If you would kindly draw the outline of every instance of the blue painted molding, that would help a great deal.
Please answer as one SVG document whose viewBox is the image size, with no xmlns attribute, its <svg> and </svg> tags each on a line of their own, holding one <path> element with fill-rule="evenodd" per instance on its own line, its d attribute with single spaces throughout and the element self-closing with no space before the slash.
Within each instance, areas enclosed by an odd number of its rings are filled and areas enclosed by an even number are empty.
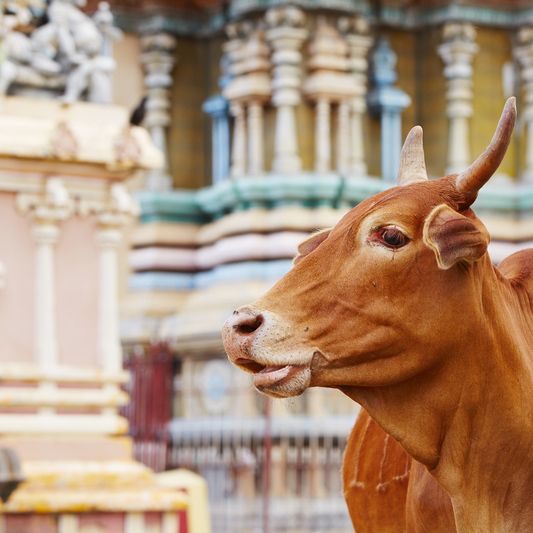
<svg viewBox="0 0 533 533">
<path fill-rule="evenodd" d="M 202 289 L 218 283 L 239 282 L 253 280 L 273 281 L 279 279 L 289 271 L 292 266 L 292 260 L 288 259 L 281 260 L 257 261 L 249 261 L 238 263 L 219 265 L 211 270 L 194 273 L 164 272 L 155 271 L 135 273 L 129 279 L 129 289 L 135 291 L 182 291 Z"/>
<path fill-rule="evenodd" d="M 449 21 L 459 21 L 470 22 L 477 25 L 514 28 L 533 24 L 533 7 L 512 8 L 508 7 L 500 9 L 477 5 L 453 4 L 436 7 L 410 7 L 382 6 L 378 18 L 372 13 L 371 5 L 365 0 L 268 0 L 234 0 L 230 3 L 229 14 L 230 19 L 242 18 L 250 13 L 260 12 L 277 5 L 296 5 L 306 10 L 330 10 L 366 16 L 372 24 L 389 26 L 402 29 L 412 29 L 427 26 L 437 26 Z M 221 10 L 206 12 L 186 11 L 175 9 L 138 11 L 134 13 L 130 10 L 114 9 L 115 23 L 123 30 L 143 33 L 166 32 L 178 35 L 201 37 L 213 35 L 222 30 L 227 20 Z"/>
<path fill-rule="evenodd" d="M 230 16 L 233 18 L 241 17 L 247 13 L 257 11 L 263 11 L 272 7 L 286 5 L 294 5 L 307 10 L 331 10 L 363 15 L 370 16 L 372 9 L 369 2 L 365 0 L 293 0 L 289 1 L 285 0 L 232 0 L 230 3 Z"/>
<path fill-rule="evenodd" d="M 140 191 L 136 193 L 136 198 L 139 203 L 141 212 L 140 218 L 141 222 L 162 221 L 188 222 L 193 223 L 201 223 L 205 222 L 205 217 L 198 202 L 198 191 L 175 190 L 166 192 L 152 191 Z"/>
<path fill-rule="evenodd" d="M 353 206 L 367 198 L 396 184 L 372 177 L 347 177 L 336 174 L 308 174 L 286 176 L 273 174 L 255 178 L 244 178 L 236 180 L 226 180 L 215 185 L 197 191 L 179 190 L 165 192 L 143 191 L 136 194 L 141 207 L 141 222 L 168 221 L 202 224 L 219 218 L 232 211 L 254 208 L 274 209 L 279 206 L 292 204 L 301 205 L 311 208 L 319 206 L 342 207 Z M 492 185 L 490 183 L 481 190 L 478 200 L 474 205 L 475 210 L 514 213 L 519 216 L 529 213 L 533 217 L 533 184 Z"/>
</svg>

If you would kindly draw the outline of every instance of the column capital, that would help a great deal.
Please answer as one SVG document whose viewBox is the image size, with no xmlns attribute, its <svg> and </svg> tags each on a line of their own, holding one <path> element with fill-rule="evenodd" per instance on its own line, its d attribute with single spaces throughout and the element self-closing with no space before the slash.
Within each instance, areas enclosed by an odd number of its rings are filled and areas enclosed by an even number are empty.
<svg viewBox="0 0 533 533">
<path fill-rule="evenodd" d="M 460 78 L 470 79 L 472 75 L 472 62 L 474 55 L 479 51 L 479 46 L 475 43 L 476 33 L 474 26 L 468 23 L 447 23 L 442 30 L 443 42 L 437 49 L 440 56 L 445 64 L 444 75 L 448 80 Z"/>
<path fill-rule="evenodd" d="M 169 165 L 166 135 L 165 129 L 170 125 L 171 119 L 170 115 L 171 99 L 170 89 L 173 83 L 173 69 L 176 62 L 175 51 L 178 40 L 173 35 L 162 32 L 143 35 L 141 39 L 141 63 L 145 72 L 144 83 L 147 91 L 146 112 L 143 123 L 150 132 L 154 144 L 162 151 L 164 158 L 163 168 L 151 171 L 147 174 L 146 185 L 148 189 L 157 190 L 170 190 L 172 186 L 172 179 L 168 170 Z"/>
<path fill-rule="evenodd" d="M 54 240 L 57 234 L 57 227 L 59 223 L 72 215 L 74 211 L 74 202 L 72 198 L 61 180 L 57 178 L 48 178 L 45 183 L 42 193 L 19 193 L 16 198 L 16 204 L 18 209 L 24 213 L 28 213 L 33 219 L 35 226 L 34 234 L 37 239 Z"/>
<path fill-rule="evenodd" d="M 88 215 L 92 214 L 96 215 L 99 233 L 104 232 L 110 234 L 110 230 L 117 232 L 120 236 L 120 230 L 122 226 L 129 222 L 131 218 L 139 214 L 139 207 L 127 189 L 123 184 L 113 184 L 110 188 L 106 199 L 102 202 L 84 201 L 80 201 L 79 211 L 81 215 Z"/>
</svg>

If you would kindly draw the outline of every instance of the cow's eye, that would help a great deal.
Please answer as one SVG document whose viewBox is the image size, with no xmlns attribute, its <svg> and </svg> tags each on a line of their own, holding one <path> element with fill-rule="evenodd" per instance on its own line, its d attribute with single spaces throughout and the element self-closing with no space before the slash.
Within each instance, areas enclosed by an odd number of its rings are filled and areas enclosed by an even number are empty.
<svg viewBox="0 0 533 533">
<path fill-rule="evenodd" d="M 397 228 L 388 226 L 390 227 L 383 227 L 377 230 L 376 233 L 377 240 L 381 243 L 390 248 L 396 249 L 405 246 L 409 242 L 409 238 Z"/>
</svg>

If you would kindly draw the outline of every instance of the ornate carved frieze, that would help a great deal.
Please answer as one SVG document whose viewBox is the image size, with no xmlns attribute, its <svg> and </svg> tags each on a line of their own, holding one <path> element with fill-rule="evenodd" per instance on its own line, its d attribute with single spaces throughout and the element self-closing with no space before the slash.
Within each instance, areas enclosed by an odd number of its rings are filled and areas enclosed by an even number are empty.
<svg viewBox="0 0 533 533">
<path fill-rule="evenodd" d="M 0 95 L 9 92 L 22 93 L 35 92 L 60 96 L 64 101 L 72 102 L 86 97 L 89 101 L 99 103 L 111 103 L 111 74 L 115 67 L 115 63 L 112 57 L 112 41 L 120 37 L 121 32 L 113 26 L 113 18 L 107 2 L 101 2 L 94 16 L 90 17 L 80 10 L 77 2 L 73 0 L 51 0 L 46 9 L 46 23 L 39 26 L 39 19 L 34 16 L 23 26 L 20 20 L 13 21 L 13 15 L 0 23 L 3 36 L 3 60 L 0 67 Z M 20 10 L 14 12 L 25 14 L 27 19 L 28 10 Z"/>
</svg>

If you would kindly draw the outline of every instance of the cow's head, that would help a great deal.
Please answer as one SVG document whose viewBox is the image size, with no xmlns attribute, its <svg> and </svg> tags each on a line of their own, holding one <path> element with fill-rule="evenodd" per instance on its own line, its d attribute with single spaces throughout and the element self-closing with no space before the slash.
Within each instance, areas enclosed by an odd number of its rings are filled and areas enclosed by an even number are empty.
<svg viewBox="0 0 533 533">
<path fill-rule="evenodd" d="M 261 391 L 277 397 L 297 396 L 309 386 L 348 387 L 387 386 L 432 369 L 458 344 L 467 341 L 483 319 L 480 291 L 480 270 L 488 267 L 487 247 L 490 236 L 470 208 L 479 190 L 499 166 L 509 143 L 516 115 L 515 99 L 507 101 L 494 137 L 485 152 L 464 172 L 429 181 L 426 173 L 422 143 L 422 129 L 417 126 L 411 130 L 402 149 L 399 173 L 399 185 L 364 201 L 347 213 L 333 229 L 319 232 L 302 243 L 291 271 L 258 301 L 235 310 L 224 326 L 223 335 L 225 348 L 231 361 L 244 370 L 252 373 L 255 386 Z"/>
</svg>

